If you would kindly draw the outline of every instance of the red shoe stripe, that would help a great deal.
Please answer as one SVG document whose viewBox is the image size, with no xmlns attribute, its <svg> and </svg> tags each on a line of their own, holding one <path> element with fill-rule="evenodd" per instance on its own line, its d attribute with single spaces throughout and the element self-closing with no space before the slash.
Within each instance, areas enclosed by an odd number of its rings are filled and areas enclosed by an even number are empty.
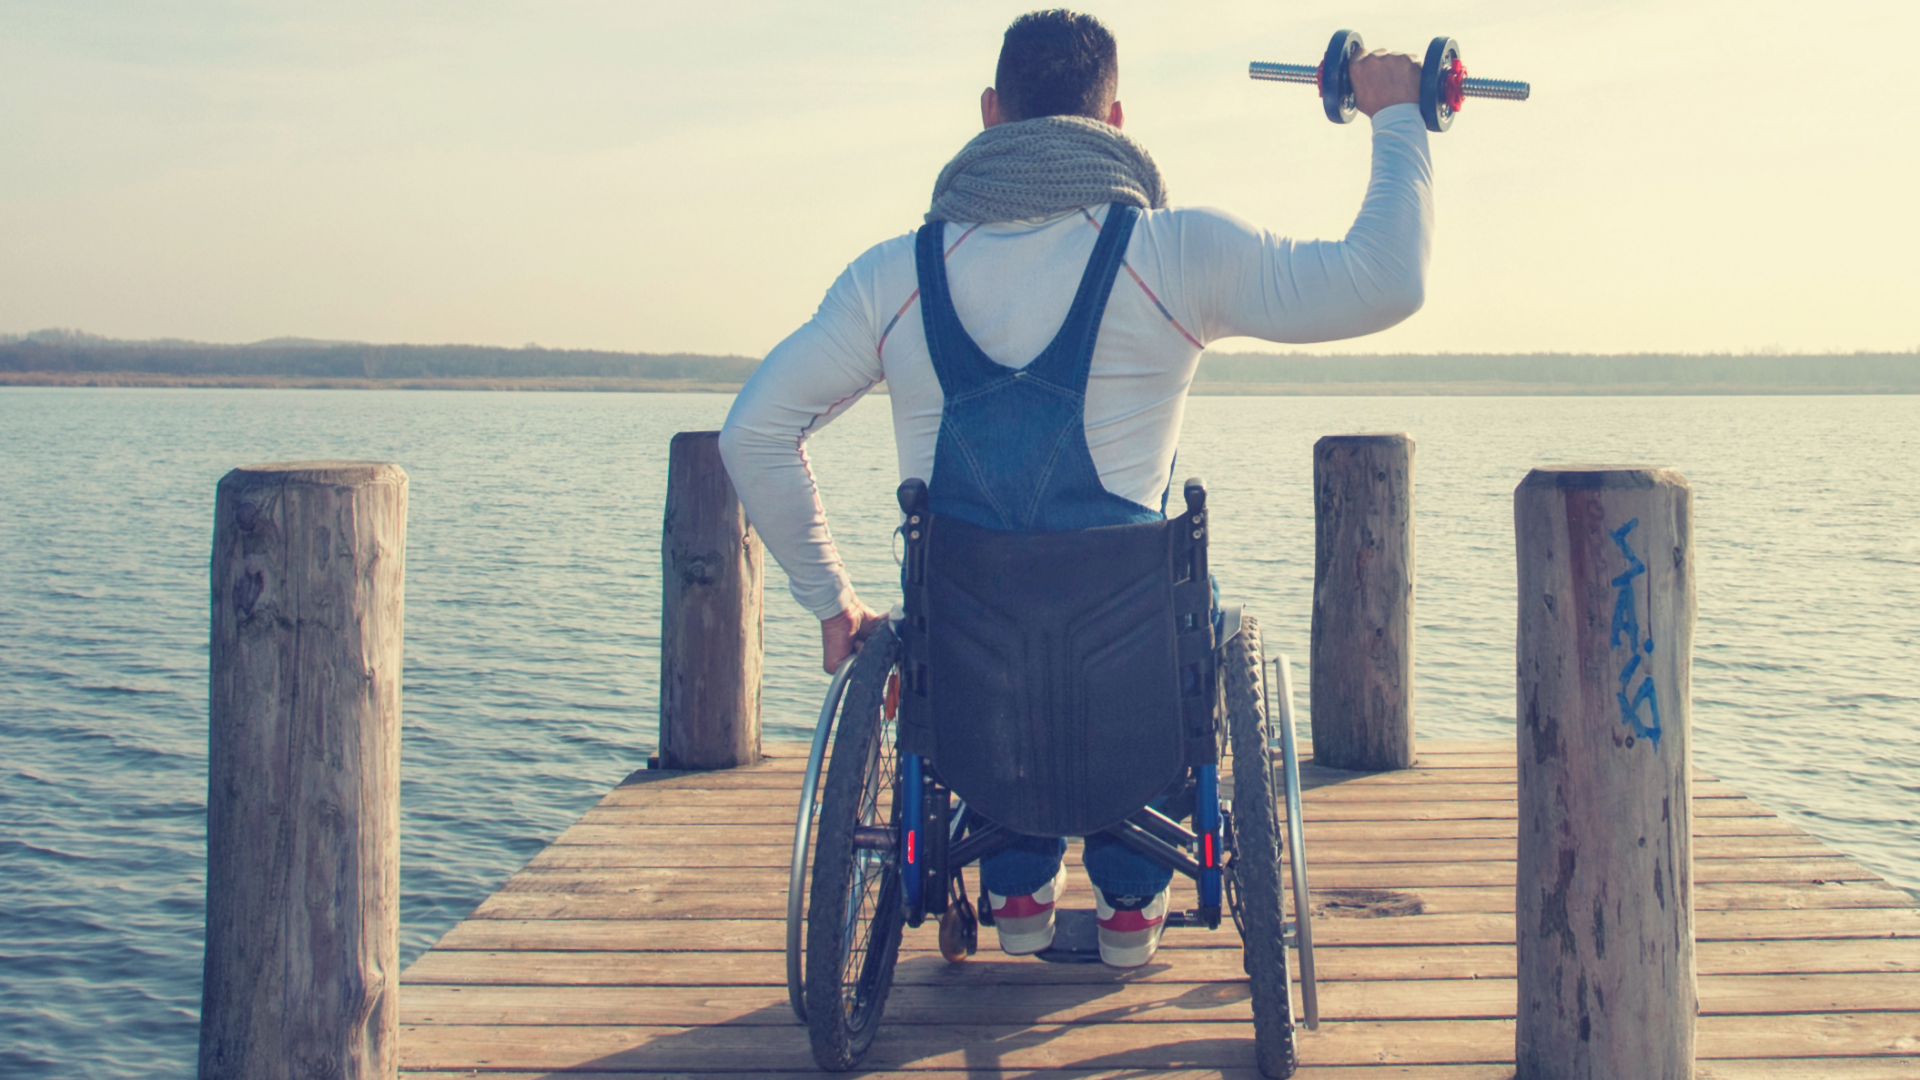
<svg viewBox="0 0 1920 1080">
<path fill-rule="evenodd" d="M 1097 920 L 1098 926 L 1103 929 L 1118 932 L 1131 932 L 1149 930 L 1161 924 L 1164 917 L 1147 918 L 1142 911 L 1116 910 L 1111 916 Z"/>
<path fill-rule="evenodd" d="M 1051 902 L 1043 903 L 1036 901 L 1032 894 L 1006 897 L 1002 904 L 991 908 L 995 917 L 1021 918 L 1042 915 L 1053 910 L 1055 905 Z"/>
</svg>

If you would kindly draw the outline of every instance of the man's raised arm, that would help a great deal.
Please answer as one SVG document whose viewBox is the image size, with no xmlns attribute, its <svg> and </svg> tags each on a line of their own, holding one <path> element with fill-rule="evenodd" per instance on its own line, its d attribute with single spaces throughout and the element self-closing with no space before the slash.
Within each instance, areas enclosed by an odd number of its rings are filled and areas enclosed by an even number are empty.
<svg viewBox="0 0 1920 1080">
<path fill-rule="evenodd" d="M 1371 117 L 1373 151 L 1370 180 L 1360 210 L 1342 241 L 1292 241 L 1227 214 L 1209 211 L 1183 223 L 1181 260 L 1194 320 L 1208 341 L 1244 335 L 1277 342 L 1306 343 L 1344 339 L 1384 330 L 1411 316 L 1423 304 L 1433 222 L 1432 167 L 1426 129 L 1417 108 L 1419 68 L 1410 56 L 1376 53 L 1354 60 L 1353 77 L 1359 108 Z"/>
</svg>

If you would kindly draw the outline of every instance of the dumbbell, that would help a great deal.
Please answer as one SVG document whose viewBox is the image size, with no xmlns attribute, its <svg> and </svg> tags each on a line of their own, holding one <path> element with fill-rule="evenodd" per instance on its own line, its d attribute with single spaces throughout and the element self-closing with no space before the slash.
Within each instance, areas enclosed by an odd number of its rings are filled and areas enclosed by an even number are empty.
<svg viewBox="0 0 1920 1080">
<path fill-rule="evenodd" d="M 1467 97 L 1525 101 L 1530 95 L 1530 84 L 1523 82 L 1467 77 L 1456 40 L 1439 36 L 1430 43 L 1422 68 L 1420 109 L 1429 131 L 1445 132 Z M 1250 66 L 1250 78 L 1258 80 L 1313 84 L 1319 89 L 1328 119 L 1336 123 L 1350 123 L 1356 110 L 1349 69 L 1351 60 L 1365 51 L 1361 36 L 1353 30 L 1336 31 L 1319 66 L 1254 61 Z"/>
</svg>

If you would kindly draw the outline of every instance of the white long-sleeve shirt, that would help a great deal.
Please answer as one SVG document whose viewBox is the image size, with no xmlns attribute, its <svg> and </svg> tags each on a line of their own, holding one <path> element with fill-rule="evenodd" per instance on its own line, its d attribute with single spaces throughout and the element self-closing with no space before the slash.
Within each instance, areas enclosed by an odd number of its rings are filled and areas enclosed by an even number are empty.
<svg viewBox="0 0 1920 1080">
<path fill-rule="evenodd" d="M 1293 344 L 1334 340 L 1376 332 L 1406 319 L 1422 304 L 1433 217 L 1428 137 L 1416 105 L 1384 108 L 1373 117 L 1372 175 L 1361 209 L 1343 241 L 1285 240 L 1221 210 L 1182 207 L 1141 212 L 1098 332 L 1085 401 L 1085 427 L 1092 458 L 1107 491 L 1143 505 L 1160 506 L 1180 436 L 1186 394 L 1205 344 L 1240 335 Z M 739 393 L 722 430 L 720 450 L 749 519 L 788 576 L 795 599 L 823 620 L 851 607 L 855 593 L 832 541 L 805 450 L 805 441 L 884 379 L 889 389 L 901 478 L 931 478 L 944 398 L 926 346 L 920 312 L 913 231 L 871 247 L 840 274 L 811 320 L 775 347 Z M 944 227 L 950 291 L 961 324 L 989 357 L 1008 367 L 1024 367 L 1047 346 L 1064 320 L 1108 209 L 1100 205 L 1030 221 Z"/>
</svg>

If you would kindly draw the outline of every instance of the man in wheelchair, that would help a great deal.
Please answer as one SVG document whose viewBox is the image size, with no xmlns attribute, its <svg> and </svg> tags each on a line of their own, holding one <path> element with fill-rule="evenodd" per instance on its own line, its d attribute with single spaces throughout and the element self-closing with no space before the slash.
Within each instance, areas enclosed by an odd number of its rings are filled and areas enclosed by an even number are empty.
<svg viewBox="0 0 1920 1080">
<path fill-rule="evenodd" d="M 874 743 L 862 750 L 887 784 L 935 785 L 941 802 L 872 796 L 847 843 L 910 867 L 916 857 L 911 829 L 901 853 L 870 822 L 927 808 L 945 818 L 946 789 L 965 799 L 960 819 L 922 823 L 935 846 L 974 844 L 990 919 L 1007 954 L 1048 952 L 1068 885 L 1062 837 L 1079 836 L 1095 902 L 1100 960 L 1125 969 L 1149 963 L 1170 920 L 1171 847 L 1189 843 L 1213 860 L 1209 777 L 1225 734 L 1214 719 L 1219 648 L 1205 563 L 1205 491 L 1189 486 L 1185 514 L 1165 516 L 1187 391 L 1206 342 L 1239 335 L 1297 344 L 1351 337 L 1391 327 L 1421 306 L 1432 219 L 1431 170 L 1413 57 L 1373 53 L 1350 66 L 1358 107 L 1373 121 L 1373 169 L 1359 213 L 1343 241 L 1291 242 L 1218 210 L 1168 207 L 1165 183 L 1147 150 L 1123 133 L 1115 39 L 1095 17 L 1056 10 L 1023 15 L 1007 29 L 993 84 L 980 97 L 983 130 L 939 174 L 924 226 L 867 250 L 836 280 L 812 319 L 773 349 L 738 396 L 723 429 L 720 449 L 749 518 L 790 578 L 794 598 L 820 618 L 824 668 L 836 672 L 871 634 L 889 639 L 887 719 L 899 697 L 898 752 Z M 896 629 L 859 600 L 833 545 L 804 443 L 884 379 L 890 391 L 906 521 L 905 616 Z M 845 1069 L 865 1046 L 848 991 L 837 1049 L 814 1042 L 822 1063 Z M 945 880 L 907 906 L 911 915 L 948 910 Z M 1237 620 L 1218 636 L 1245 637 Z M 1173 823 L 1193 813 L 1192 833 Z"/>
</svg>

